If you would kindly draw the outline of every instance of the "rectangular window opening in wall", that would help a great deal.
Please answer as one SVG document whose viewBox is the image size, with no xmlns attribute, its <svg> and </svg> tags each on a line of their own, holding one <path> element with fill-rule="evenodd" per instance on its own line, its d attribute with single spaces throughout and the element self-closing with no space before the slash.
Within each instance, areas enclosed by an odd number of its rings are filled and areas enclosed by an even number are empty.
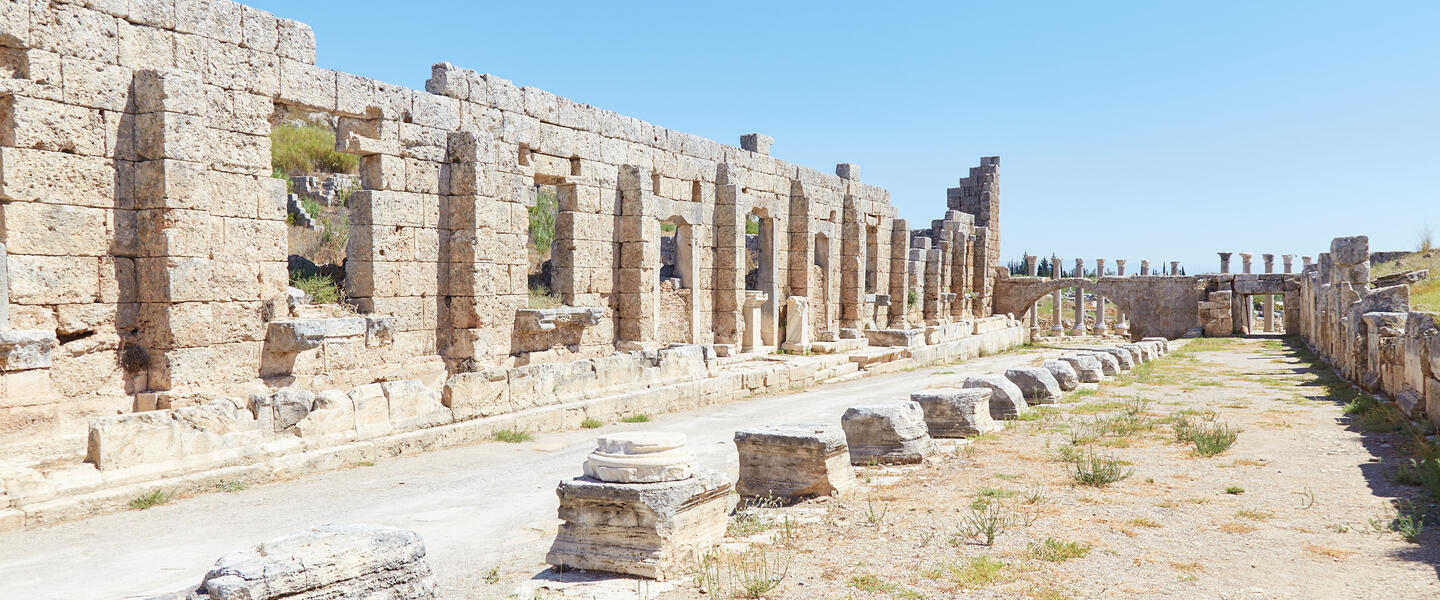
<svg viewBox="0 0 1440 600">
<path fill-rule="evenodd" d="M 277 104 L 271 118 L 271 151 L 272 177 L 284 180 L 287 190 L 286 230 L 288 251 L 289 284 L 307 294 L 313 304 L 324 305 L 338 304 L 344 300 L 347 252 L 351 235 L 351 197 L 363 187 L 361 162 L 376 160 L 336 150 L 336 138 L 341 118 L 327 113 Z M 371 255 L 359 260 L 375 260 Z M 369 171 L 379 167 L 367 164 Z"/>
<path fill-rule="evenodd" d="M 517 162 L 519 166 L 530 166 L 531 160 L 531 155 L 530 157 L 531 150 L 523 144 L 520 144 L 518 150 Z"/>
<path fill-rule="evenodd" d="M 578 176 L 582 175 L 582 165 L 580 157 L 572 157 L 569 159 L 570 165 L 570 175 L 574 176 Z"/>
<path fill-rule="evenodd" d="M 660 222 L 659 245 L 660 252 L 659 279 L 656 303 L 659 317 L 658 328 L 658 340 L 665 343 L 688 343 L 692 341 L 693 263 L 694 250 L 691 226 L 678 217 Z"/>
<path fill-rule="evenodd" d="M 527 255 L 528 259 L 527 282 L 530 308 L 553 308 L 562 305 L 560 296 L 554 288 L 554 251 L 556 239 L 556 230 L 559 214 L 559 195 L 557 186 L 552 183 L 541 183 L 539 176 L 533 188 L 534 202 L 528 209 L 529 223 L 527 241 Z"/>
<path fill-rule="evenodd" d="M 652 190 L 652 194 L 657 195 L 661 195 L 662 187 L 662 176 L 657 173 L 652 173 L 651 176 Z"/>
<path fill-rule="evenodd" d="M 877 293 L 877 284 L 879 269 L 879 243 L 877 226 L 866 226 L 866 236 L 865 277 L 864 282 L 866 294 Z"/>
<path fill-rule="evenodd" d="M 702 195 L 703 193 L 701 181 L 697 179 L 692 182 L 691 189 L 691 202 L 699 202 L 703 199 Z"/>
</svg>

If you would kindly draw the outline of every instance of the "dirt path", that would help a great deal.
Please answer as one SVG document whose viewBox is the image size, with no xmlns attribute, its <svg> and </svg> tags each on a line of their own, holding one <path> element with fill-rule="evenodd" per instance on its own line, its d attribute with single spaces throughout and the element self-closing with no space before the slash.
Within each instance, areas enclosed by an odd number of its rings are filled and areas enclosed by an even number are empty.
<svg viewBox="0 0 1440 600">
<path fill-rule="evenodd" d="M 1175 354 L 1094 391 L 1067 395 L 1067 401 L 926 465 L 905 469 L 861 469 L 869 489 L 854 497 L 761 511 L 774 525 L 786 514 L 795 526 L 787 537 L 779 526 L 749 539 L 781 536 L 767 551 L 771 563 L 789 564 L 786 578 L 766 598 L 1440 598 L 1440 525 L 1430 524 L 1410 543 L 1397 534 L 1393 499 L 1413 500 L 1406 512 L 1436 514 L 1420 487 L 1391 482 L 1398 453 L 1423 439 L 1401 432 L 1377 433 L 1393 426 L 1380 411 L 1361 419 L 1343 415 L 1344 386 L 1306 361 L 1304 353 L 1272 340 L 1198 340 Z M 1192 444 L 1177 443 L 1174 416 L 1179 413 L 1195 423 L 1223 422 L 1243 428 L 1232 448 L 1212 457 L 1197 456 Z M 1117 459 L 1129 477 L 1104 487 L 1076 486 L 1062 453 Z M 1009 520 L 988 547 L 966 533 L 963 521 L 990 511 Z M 723 575 L 754 573 L 755 569 L 730 568 L 720 559 L 714 571 Z M 691 585 L 664 595 L 668 598 L 703 597 Z"/>
</svg>

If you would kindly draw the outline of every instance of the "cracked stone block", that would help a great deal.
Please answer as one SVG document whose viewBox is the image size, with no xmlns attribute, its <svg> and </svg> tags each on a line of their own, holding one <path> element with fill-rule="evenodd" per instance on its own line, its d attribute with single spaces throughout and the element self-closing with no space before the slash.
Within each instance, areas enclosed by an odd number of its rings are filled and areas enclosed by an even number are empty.
<svg viewBox="0 0 1440 600">
<path fill-rule="evenodd" d="M 843 431 L 833 425 L 813 424 L 789 424 L 757 427 L 736 431 L 734 438 L 739 457 L 739 476 L 734 487 L 741 496 L 773 498 L 788 502 L 801 500 L 812 497 L 842 494 L 856 486 L 851 466 L 849 448 Z"/>
<path fill-rule="evenodd" d="M 1078 388 L 1080 382 L 1078 373 L 1070 363 L 1059 360 L 1044 360 L 1043 367 L 1049 371 L 1056 380 L 1062 391 L 1071 391 Z"/>
<path fill-rule="evenodd" d="M 1088 354 L 1075 353 L 1062 356 L 1058 359 L 1067 363 L 1076 371 L 1082 383 L 1100 383 L 1103 379 L 1103 366 L 1099 359 Z"/>
<path fill-rule="evenodd" d="M 1028 404 L 1052 404 L 1057 402 L 1061 396 L 1062 391 L 1059 383 L 1050 370 L 1043 367 L 1023 367 L 1009 369 L 1005 372 L 1005 376 L 1020 389 Z"/>
<path fill-rule="evenodd" d="M 425 544 L 416 532 L 394 528 L 363 525 L 323 525 L 302 532 L 261 543 L 252 549 L 228 554 L 220 558 L 206 575 L 198 591 L 212 600 L 316 600 L 332 598 L 400 598 L 423 600 L 436 598 L 439 590 L 427 561 Z"/>
<path fill-rule="evenodd" d="M 1118 375 L 1120 371 L 1118 360 L 1113 356 L 1104 352 L 1090 351 L 1092 352 L 1082 352 L 1077 354 L 1087 355 L 1092 357 L 1099 361 L 1101 366 L 1102 374 L 1107 377 L 1112 377 Z"/>
<path fill-rule="evenodd" d="M 326 338 L 337 338 L 364 335 L 368 329 L 366 319 L 362 317 L 346 317 L 342 318 L 308 319 L 273 321 L 268 324 L 265 351 L 281 354 L 290 354 L 318 348 Z"/>
<path fill-rule="evenodd" d="M 1131 355 L 1133 363 L 1137 365 L 1141 364 L 1150 360 L 1146 355 L 1143 348 L 1138 344 L 1131 343 L 1133 344 L 1126 344 L 1119 346 L 1123 349 L 1128 351 Z M 1228 335 L 1228 331 L 1225 333 Z"/>
<path fill-rule="evenodd" d="M 851 464 L 907 464 L 920 462 L 933 451 L 933 441 L 929 435 L 922 408 L 914 401 L 856 406 L 847 409 L 842 418 L 842 426 L 850 452 Z"/>
<path fill-rule="evenodd" d="M 964 388 L 986 388 L 991 390 L 990 409 L 992 418 L 999 420 L 1014 419 L 1027 410 L 1028 406 L 1023 391 L 1003 375 L 990 374 L 981 376 L 967 377 L 963 385 Z"/>
<path fill-rule="evenodd" d="M 1099 348 L 1096 352 L 1106 353 L 1114 357 L 1118 363 L 1118 368 L 1122 371 L 1128 371 L 1133 369 L 1135 365 L 1132 355 L 1129 351 L 1121 348 Z"/>
<path fill-rule="evenodd" d="M 725 476 L 709 470 L 700 470 L 692 477 L 683 480 L 654 483 L 626 483 L 604 482 L 588 477 L 579 477 L 561 482 L 556 491 L 559 501 L 558 516 L 562 521 L 545 561 L 557 567 L 602 571 L 665 580 L 689 574 L 698 556 L 723 539 L 728 522 L 727 511 L 731 484 Z"/>
<path fill-rule="evenodd" d="M 930 435 L 939 438 L 959 438 L 975 436 L 1002 429 L 1002 425 L 991 417 L 990 402 L 993 392 L 985 388 L 968 388 L 964 389 L 929 389 L 911 393 L 910 399 L 921 406 Z"/>
<path fill-rule="evenodd" d="M 51 367 L 51 350 L 58 343 L 54 331 L 37 331 L 0 331 L 0 371 L 9 372 L 43 368 Z"/>
<path fill-rule="evenodd" d="M 1154 342 L 1160 355 L 1168 354 L 1170 350 L 1169 345 L 1169 339 L 1162 337 L 1148 337 L 1142 338 L 1141 342 Z"/>
</svg>

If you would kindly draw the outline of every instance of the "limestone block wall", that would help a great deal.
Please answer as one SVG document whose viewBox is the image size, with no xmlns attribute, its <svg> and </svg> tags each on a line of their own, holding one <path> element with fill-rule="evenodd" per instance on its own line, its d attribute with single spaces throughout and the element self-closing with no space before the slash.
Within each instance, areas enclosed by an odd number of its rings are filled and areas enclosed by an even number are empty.
<svg viewBox="0 0 1440 600">
<path fill-rule="evenodd" d="M 1435 314 L 1409 310 L 1409 284 L 1370 288 L 1368 237 L 1357 236 L 1333 239 L 1329 252 L 1320 254 L 1317 261 L 1304 269 L 1299 280 L 1297 322 L 1298 332 L 1312 349 L 1333 365 L 1339 374 L 1368 391 L 1389 398 L 1409 416 L 1425 416 L 1440 425 L 1440 334 Z"/>
<path fill-rule="evenodd" d="M 772 158 L 769 137 L 754 134 L 732 147 L 444 63 L 435 65 L 423 91 L 317 67 L 314 35 L 307 25 L 225 0 L 158 0 L 125 4 L 39 0 L 4 4 L 0 16 L 0 243 L 6 247 L 8 328 L 56 332 L 53 365 L 25 373 L 24 393 L 0 397 L 0 432 L 78 431 L 63 426 L 92 415 L 199 405 L 298 382 L 346 388 L 371 381 L 414 378 L 437 383 L 444 374 L 588 359 L 670 343 L 737 345 L 747 327 L 759 329 L 766 345 L 778 345 L 786 297 L 811 297 L 821 340 L 846 327 L 989 316 L 998 256 L 998 159 L 987 157 L 947 195 L 950 210 L 932 233 L 935 272 L 908 273 L 909 232 L 882 188 L 859 182 L 859 167 L 843 163 L 832 175 Z M 360 156 L 360 189 L 350 196 L 351 225 L 345 263 L 345 302 L 385 330 L 382 343 L 368 332 L 310 346 L 272 335 L 271 323 L 306 319 L 288 304 L 284 181 L 270 178 L 270 130 L 291 107 L 338 117 L 337 149 Z M 539 185 L 556 186 L 560 203 L 553 254 L 554 286 L 564 305 L 584 315 L 557 328 L 528 328 L 528 213 Z M 760 218 L 760 289 L 769 297 L 756 323 L 745 322 L 746 222 L 751 214 Z M 661 222 L 678 223 L 681 289 L 662 297 L 659 248 Z M 912 320 L 901 316 L 911 287 L 930 294 Z"/>
</svg>

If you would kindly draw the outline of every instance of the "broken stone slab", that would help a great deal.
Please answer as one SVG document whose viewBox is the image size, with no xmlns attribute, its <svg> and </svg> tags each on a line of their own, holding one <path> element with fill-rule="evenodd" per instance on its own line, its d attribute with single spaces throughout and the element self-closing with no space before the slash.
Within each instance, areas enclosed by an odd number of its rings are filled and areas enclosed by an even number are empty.
<svg viewBox="0 0 1440 600">
<path fill-rule="evenodd" d="M 0 331 L 0 371 L 10 372 L 51 367 L 51 350 L 58 343 L 54 331 L 42 330 L 30 330 L 28 331 Z"/>
<path fill-rule="evenodd" d="M 855 487 L 855 479 L 851 468 L 849 449 L 843 431 L 833 425 L 813 424 L 787 424 L 741 429 L 734 434 L 734 441 L 739 455 L 739 476 L 734 487 L 741 496 L 771 498 L 791 502 L 813 497 L 843 494 Z"/>
<path fill-rule="evenodd" d="M 986 388 L 970 388 L 966 389 L 929 389 L 911 393 L 910 399 L 922 408 L 927 428 L 931 436 L 941 438 L 959 438 L 975 436 L 1002 429 L 1002 425 L 992 418 L 989 407 L 992 391 Z"/>
<path fill-rule="evenodd" d="M 1103 379 L 1103 366 L 1099 359 L 1087 354 L 1074 353 L 1060 356 L 1059 359 L 1070 364 L 1075 370 L 1081 383 L 1100 383 Z"/>
<path fill-rule="evenodd" d="M 1134 343 L 1121 345 L 1120 348 L 1129 352 L 1133 362 L 1136 366 L 1149 360 L 1146 356 L 1142 347 Z"/>
<path fill-rule="evenodd" d="M 396 431 L 407 431 L 435 426 L 453 422 L 453 413 L 442 403 L 442 391 L 429 389 L 419 380 L 412 379 L 368 385 L 378 385 L 383 394 L 390 424 Z"/>
<path fill-rule="evenodd" d="M 1018 387 L 1028 404 L 1055 404 L 1060 399 L 1062 390 L 1058 381 L 1048 369 L 1043 367 L 1022 367 L 1009 369 L 1005 373 L 1005 377 Z"/>
<path fill-rule="evenodd" d="M 315 600 L 338 598 L 410 599 L 422 600 L 436 598 L 438 588 L 428 564 L 423 540 L 414 531 L 366 525 L 323 525 L 303 532 L 264 542 L 252 549 L 224 555 L 205 576 L 196 594 L 216 600 Z"/>
<path fill-rule="evenodd" d="M 318 348 L 326 338 L 339 338 L 365 335 L 367 331 L 367 323 L 365 317 L 343 317 L 339 318 L 326 318 L 273 321 L 268 324 L 265 351 L 281 354 L 292 354 Z"/>
<path fill-rule="evenodd" d="M 86 459 L 101 472 L 202 456 L 216 451 L 254 446 L 262 442 L 264 438 L 260 425 L 240 399 L 221 398 L 204 405 L 176 409 L 138 412 L 93 418 L 89 424 Z"/>
<path fill-rule="evenodd" d="M 925 328 L 911 329 L 866 330 L 865 335 L 870 345 L 877 346 L 918 347 L 925 345 Z"/>
<path fill-rule="evenodd" d="M 558 328 L 573 327 L 588 327 L 598 325 L 604 313 L 604 309 L 600 307 L 561 307 L 548 309 L 517 309 L 515 327 L 517 331 L 529 332 L 552 331 Z"/>
<path fill-rule="evenodd" d="M 1101 366 L 1102 374 L 1107 377 L 1117 376 L 1120 371 L 1118 360 L 1113 356 L 1105 352 L 1093 351 L 1088 351 L 1076 353 L 1090 356 L 1098 360 Z"/>
<path fill-rule="evenodd" d="M 1059 360 L 1044 360 L 1043 367 L 1049 371 L 1056 380 L 1059 386 L 1062 391 L 1071 391 L 1078 388 L 1080 381 L 1077 372 L 1071 364 L 1065 361 Z"/>
<path fill-rule="evenodd" d="M 1135 365 L 1134 359 L 1129 351 L 1121 348 L 1109 347 L 1096 349 L 1096 353 L 1105 353 L 1112 356 L 1117 360 L 1119 371 L 1129 371 L 1133 369 Z"/>
<path fill-rule="evenodd" d="M 249 397 L 248 408 L 260 424 L 268 424 L 273 433 L 279 433 L 289 430 L 308 416 L 313 407 L 315 395 L 307 390 L 295 388 L 283 388 L 269 395 L 253 394 Z"/>
<path fill-rule="evenodd" d="M 851 464 L 908 464 L 920 462 L 933 451 L 933 445 L 921 406 L 912 401 L 887 404 L 875 404 L 850 407 L 842 417 L 842 425 L 849 449 Z"/>
<path fill-rule="evenodd" d="M 612 572 L 662 580 L 690 573 L 697 556 L 721 540 L 728 524 L 727 498 L 732 486 L 725 476 L 709 470 L 698 470 L 694 476 L 683 480 L 654 483 L 613 483 L 582 477 L 561 481 L 556 491 L 559 501 L 558 516 L 562 521 L 545 561 L 556 567 Z"/>
<path fill-rule="evenodd" d="M 990 374 L 978 376 L 967 377 L 962 387 L 967 388 L 983 388 L 990 389 L 992 393 L 989 404 L 992 418 L 998 420 L 1007 420 L 1016 418 L 1028 409 L 1023 391 L 1003 375 Z"/>
<path fill-rule="evenodd" d="M 642 431 L 617 433 L 600 436 L 597 440 L 597 449 L 588 456 L 583 467 L 586 476 L 602 481 L 620 483 L 652 483 L 683 480 L 692 477 L 696 470 L 695 455 L 686 445 L 687 439 L 684 433 Z"/>
</svg>

